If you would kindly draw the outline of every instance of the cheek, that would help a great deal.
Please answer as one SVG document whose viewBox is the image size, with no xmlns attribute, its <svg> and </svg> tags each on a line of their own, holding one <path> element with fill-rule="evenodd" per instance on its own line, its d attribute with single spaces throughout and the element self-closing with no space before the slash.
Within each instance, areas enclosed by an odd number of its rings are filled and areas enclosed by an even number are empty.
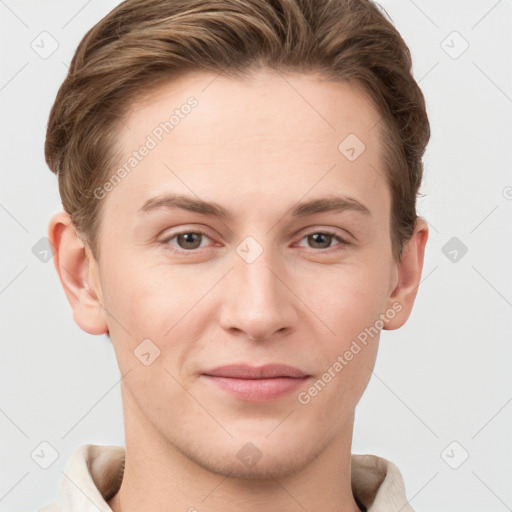
<svg viewBox="0 0 512 512">
<path fill-rule="evenodd" d="M 141 334 L 150 333 L 162 335 L 176 322 L 176 317 L 187 301 L 187 297 L 190 293 L 190 287 L 178 271 L 171 272 L 171 268 L 160 265 L 148 265 L 126 255 L 122 257 L 113 257 L 111 261 L 105 263 L 103 282 L 105 288 L 104 299 L 106 308 L 129 332 Z"/>
<path fill-rule="evenodd" d="M 161 261 L 151 265 L 126 257 L 115 259 L 115 265 L 105 265 L 103 282 L 105 290 L 104 298 L 105 308 L 110 314 L 109 327 L 119 365 L 123 372 L 131 368 L 139 368 L 140 363 L 135 356 L 142 351 L 158 354 L 150 367 L 152 371 L 143 375 L 152 374 L 159 368 L 163 371 L 164 367 L 174 373 L 190 355 L 190 351 L 197 350 L 194 340 L 200 338 L 203 322 L 196 321 L 200 314 L 203 318 L 209 313 L 200 307 L 206 303 L 200 301 L 211 287 L 212 279 L 201 279 L 201 275 L 189 265 L 187 269 Z M 164 373 L 159 378 L 168 379 L 172 377 Z M 148 384 L 154 382 L 150 376 Z"/>
<path fill-rule="evenodd" d="M 318 335 L 317 345 L 311 348 L 319 363 L 319 372 L 311 383 L 297 399 L 309 412 L 314 411 L 313 416 L 319 427 L 330 424 L 335 429 L 338 424 L 332 422 L 333 411 L 339 411 L 339 422 L 344 421 L 346 411 L 352 410 L 357 404 L 369 382 L 376 359 L 381 326 L 378 322 L 385 306 L 387 280 L 379 266 L 370 267 L 364 264 L 341 267 L 335 270 L 331 267 L 327 275 L 318 275 L 314 281 L 315 286 L 302 289 L 300 293 L 307 298 L 307 303 L 321 321 L 322 333 Z"/>
<path fill-rule="evenodd" d="M 361 260 L 356 263 L 349 263 L 324 267 L 318 267 L 309 273 L 302 274 L 301 278 L 296 280 L 296 286 L 297 294 L 318 318 L 326 331 L 326 340 L 333 340 L 330 344 L 334 350 L 338 350 L 367 327 L 374 325 L 386 303 L 389 278 L 388 273 L 381 262 L 370 262 Z"/>
</svg>

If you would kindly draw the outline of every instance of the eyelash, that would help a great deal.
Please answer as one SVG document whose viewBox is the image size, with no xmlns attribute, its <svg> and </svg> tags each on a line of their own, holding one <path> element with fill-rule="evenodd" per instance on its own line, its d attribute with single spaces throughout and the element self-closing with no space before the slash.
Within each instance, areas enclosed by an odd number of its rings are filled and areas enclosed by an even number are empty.
<svg viewBox="0 0 512 512">
<path fill-rule="evenodd" d="M 315 252 L 330 252 L 334 250 L 340 250 L 342 246 L 350 245 L 349 243 L 334 232 L 327 230 L 323 230 L 321 231 L 313 231 L 304 235 L 300 240 L 301 241 L 311 235 L 316 234 L 320 234 L 330 236 L 338 241 L 340 247 L 336 249 L 332 247 L 329 247 L 325 249 L 308 248 Z M 168 247 L 172 247 L 170 241 L 176 238 L 181 235 L 190 234 L 198 234 L 208 238 L 210 238 L 208 234 L 203 231 L 199 230 L 186 230 L 174 234 L 170 237 L 168 237 L 162 241 L 162 244 Z M 198 248 L 189 250 L 178 248 L 177 249 L 175 245 L 174 248 L 170 249 L 171 251 L 184 254 L 189 253 L 193 254 L 198 251 L 202 247 Z"/>
</svg>

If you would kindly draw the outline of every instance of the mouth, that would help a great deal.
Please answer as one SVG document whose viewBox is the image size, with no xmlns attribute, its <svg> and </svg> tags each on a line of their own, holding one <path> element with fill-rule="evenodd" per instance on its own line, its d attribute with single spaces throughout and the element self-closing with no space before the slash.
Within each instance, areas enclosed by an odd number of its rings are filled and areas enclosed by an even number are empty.
<svg viewBox="0 0 512 512">
<path fill-rule="evenodd" d="M 231 365 L 218 367 L 204 372 L 202 376 L 206 382 L 231 395 L 241 400 L 258 402 L 274 400 L 290 393 L 299 388 L 310 376 L 299 369 L 288 365 L 280 364 L 270 364 L 258 367 L 247 365 Z"/>
</svg>

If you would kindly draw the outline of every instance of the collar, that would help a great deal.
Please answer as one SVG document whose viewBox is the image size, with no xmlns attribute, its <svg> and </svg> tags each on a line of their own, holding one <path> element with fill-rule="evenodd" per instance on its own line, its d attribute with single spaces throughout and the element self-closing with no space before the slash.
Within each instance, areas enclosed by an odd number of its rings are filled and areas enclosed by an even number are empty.
<svg viewBox="0 0 512 512">
<path fill-rule="evenodd" d="M 119 446 L 86 444 L 76 449 L 72 454 L 65 467 L 59 489 L 59 500 L 39 510 L 39 512 L 107 512 L 112 512 L 107 503 L 119 489 L 123 477 L 125 457 L 125 447 Z M 407 500 L 402 476 L 396 465 L 384 458 L 369 454 L 351 454 L 351 478 L 353 495 L 360 508 L 368 512 L 414 512 Z"/>
</svg>

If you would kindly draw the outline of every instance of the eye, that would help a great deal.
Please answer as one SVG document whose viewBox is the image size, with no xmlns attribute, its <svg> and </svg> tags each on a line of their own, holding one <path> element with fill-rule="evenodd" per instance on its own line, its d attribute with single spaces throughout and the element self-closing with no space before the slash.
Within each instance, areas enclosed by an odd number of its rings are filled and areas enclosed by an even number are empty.
<svg viewBox="0 0 512 512">
<path fill-rule="evenodd" d="M 169 247 L 177 252 L 192 252 L 206 246 L 202 243 L 206 239 L 211 241 L 210 237 L 203 231 L 182 231 L 164 239 L 161 243 Z M 350 244 L 335 233 L 328 231 L 317 231 L 304 236 L 301 241 L 306 240 L 310 248 L 314 249 L 325 250 L 333 248 L 332 242 L 337 241 L 340 247 Z M 299 243 L 298 246 L 304 246 Z"/>
<path fill-rule="evenodd" d="M 199 231 L 184 231 L 179 233 L 175 233 L 174 235 L 163 240 L 162 243 L 166 245 L 170 245 L 175 247 L 177 246 L 171 242 L 176 239 L 178 249 L 188 252 L 198 249 L 202 247 L 201 243 L 204 237 L 209 238 L 205 232 Z"/>
<path fill-rule="evenodd" d="M 340 246 L 347 245 L 349 243 L 334 233 L 327 231 L 321 231 L 311 233 L 302 238 L 301 241 L 306 240 L 307 242 L 312 244 L 312 248 L 317 249 L 328 249 L 332 248 L 331 244 L 334 240 L 338 240 Z"/>
</svg>

